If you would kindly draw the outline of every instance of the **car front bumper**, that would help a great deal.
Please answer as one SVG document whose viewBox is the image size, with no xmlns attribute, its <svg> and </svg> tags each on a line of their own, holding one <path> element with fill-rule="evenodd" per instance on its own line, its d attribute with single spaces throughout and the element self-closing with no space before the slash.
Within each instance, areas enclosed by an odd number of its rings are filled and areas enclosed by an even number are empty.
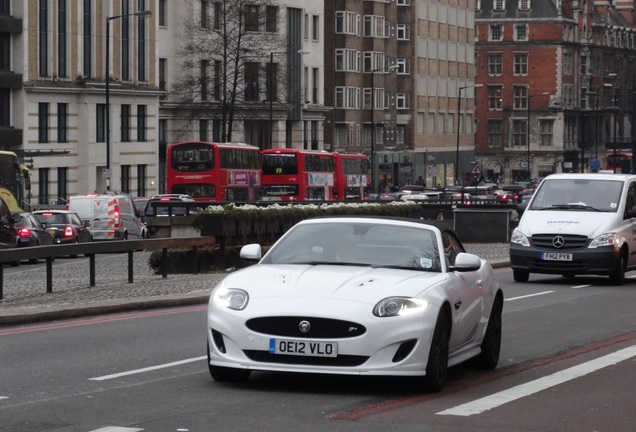
<svg viewBox="0 0 636 432">
<path fill-rule="evenodd" d="M 544 253 L 551 252 L 555 252 L 555 250 L 547 250 L 534 247 L 526 247 L 511 243 L 510 248 L 510 265 L 513 270 L 527 271 L 531 273 L 556 274 L 584 274 L 607 275 L 615 271 L 619 253 L 618 249 L 610 246 L 591 249 L 587 248 L 563 251 L 563 252 L 572 254 L 572 261 L 558 260 L 550 260 L 544 259 Z"/>
</svg>

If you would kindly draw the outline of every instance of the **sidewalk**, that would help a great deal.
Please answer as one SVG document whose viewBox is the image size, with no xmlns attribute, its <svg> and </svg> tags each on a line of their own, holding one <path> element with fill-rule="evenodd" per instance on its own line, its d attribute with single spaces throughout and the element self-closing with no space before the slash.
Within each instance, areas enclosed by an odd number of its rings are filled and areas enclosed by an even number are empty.
<svg viewBox="0 0 636 432">
<path fill-rule="evenodd" d="M 212 288 L 224 277 L 226 273 L 186 274 L 169 274 L 166 279 L 152 273 L 147 263 L 151 252 L 137 252 L 134 257 L 133 284 L 128 284 L 127 263 L 127 254 L 96 257 L 95 287 L 89 287 L 89 260 L 82 258 L 58 258 L 53 268 L 53 293 L 46 293 L 46 267 L 32 268 L 27 264 L 22 264 L 16 272 L 4 272 L 4 299 L 0 301 L 0 326 L 29 323 L 136 310 L 190 305 L 207 303 Z M 490 261 L 493 267 L 508 266 L 508 244 L 467 244 L 465 249 Z"/>
</svg>

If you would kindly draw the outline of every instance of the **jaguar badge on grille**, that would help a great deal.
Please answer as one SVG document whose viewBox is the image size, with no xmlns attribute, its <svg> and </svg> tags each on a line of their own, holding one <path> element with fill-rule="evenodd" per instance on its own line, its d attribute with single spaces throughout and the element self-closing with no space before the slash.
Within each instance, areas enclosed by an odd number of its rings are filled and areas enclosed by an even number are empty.
<svg viewBox="0 0 636 432">
<path fill-rule="evenodd" d="M 309 321 L 304 320 L 299 323 L 299 330 L 304 333 L 306 333 L 310 330 L 311 326 L 311 325 L 309 322 Z"/>
</svg>

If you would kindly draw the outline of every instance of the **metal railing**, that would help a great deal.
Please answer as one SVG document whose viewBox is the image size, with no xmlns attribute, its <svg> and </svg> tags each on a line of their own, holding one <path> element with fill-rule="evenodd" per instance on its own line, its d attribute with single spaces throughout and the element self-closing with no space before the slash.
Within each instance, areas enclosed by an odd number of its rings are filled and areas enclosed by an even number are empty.
<svg viewBox="0 0 636 432">
<path fill-rule="evenodd" d="M 141 240 L 109 241 L 71 244 L 65 245 L 40 246 L 5 249 L 0 249 L 0 300 L 3 299 L 4 264 L 12 263 L 18 261 L 34 259 L 46 259 L 46 287 L 47 293 L 53 293 L 53 277 L 52 264 L 54 258 L 72 255 L 86 255 L 89 259 L 89 282 L 91 287 L 95 287 L 95 258 L 96 254 L 128 253 L 128 283 L 133 283 L 133 258 L 134 252 L 149 250 L 162 250 L 162 264 L 161 268 L 162 278 L 167 278 L 167 262 L 168 248 L 190 248 L 194 253 L 199 248 L 217 245 L 214 237 L 207 236 L 205 237 L 189 237 Z M 194 259 L 192 263 L 192 273 L 198 273 L 198 260 Z"/>
</svg>

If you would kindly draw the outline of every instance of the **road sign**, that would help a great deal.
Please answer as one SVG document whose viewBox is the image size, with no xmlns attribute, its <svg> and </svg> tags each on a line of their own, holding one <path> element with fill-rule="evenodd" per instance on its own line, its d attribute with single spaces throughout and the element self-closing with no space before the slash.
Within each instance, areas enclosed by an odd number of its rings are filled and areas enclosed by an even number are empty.
<svg viewBox="0 0 636 432">
<path fill-rule="evenodd" d="M 477 175 L 481 174 L 481 172 L 478 166 L 479 165 L 474 165 L 472 169 L 471 174 L 473 174 Z"/>
</svg>

